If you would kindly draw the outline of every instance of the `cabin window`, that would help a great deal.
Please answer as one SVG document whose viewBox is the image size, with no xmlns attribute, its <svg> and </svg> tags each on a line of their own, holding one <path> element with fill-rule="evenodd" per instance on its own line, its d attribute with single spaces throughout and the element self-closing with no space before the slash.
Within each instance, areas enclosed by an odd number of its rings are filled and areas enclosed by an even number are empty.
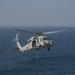
<svg viewBox="0 0 75 75">
<path fill-rule="evenodd" d="M 40 40 L 42 43 L 42 38 Z"/>
</svg>

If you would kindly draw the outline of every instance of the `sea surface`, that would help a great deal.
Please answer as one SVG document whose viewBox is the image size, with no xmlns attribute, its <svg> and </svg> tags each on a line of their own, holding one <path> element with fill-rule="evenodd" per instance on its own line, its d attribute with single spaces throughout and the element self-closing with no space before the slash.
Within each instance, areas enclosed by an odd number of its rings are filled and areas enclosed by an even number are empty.
<svg viewBox="0 0 75 75">
<path fill-rule="evenodd" d="M 0 27 L 0 75 L 75 75 L 75 27 Z M 63 30 L 65 29 L 66 31 L 56 34 L 48 35 L 45 36 L 49 36 L 54 42 L 53 46 L 52 46 L 50 51 L 46 51 L 48 50 L 46 48 L 42 49 L 39 50 L 39 56 L 37 59 L 36 56 L 37 52 L 35 50 L 26 52 L 23 57 L 23 53 L 21 52 L 16 51 L 12 51 L 11 48 L 16 47 L 16 45 L 13 39 L 15 38 L 16 33 L 17 32 L 12 29 L 21 29 L 31 31 L 36 31 L 34 32 L 41 31 L 39 32 L 43 31 L 42 32 L 48 31 Z M 35 35 L 27 34 L 26 34 L 19 32 L 19 41 L 22 46 L 23 46 L 27 43 L 27 39 L 28 39 L 33 36 Z"/>
</svg>

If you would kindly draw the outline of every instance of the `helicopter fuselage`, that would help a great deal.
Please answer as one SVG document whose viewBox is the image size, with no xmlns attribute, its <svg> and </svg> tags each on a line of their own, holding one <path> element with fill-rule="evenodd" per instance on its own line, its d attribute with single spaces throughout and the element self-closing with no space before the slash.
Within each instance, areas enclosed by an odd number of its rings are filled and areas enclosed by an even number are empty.
<svg viewBox="0 0 75 75">
<path fill-rule="evenodd" d="M 50 48 L 53 44 L 53 39 L 52 41 L 49 37 L 43 36 L 35 36 L 33 37 L 29 39 L 28 38 L 28 43 L 24 46 L 20 48 L 20 51 L 25 51 L 32 50 L 36 49 L 34 50 L 39 50 L 41 48 L 46 48 L 44 47 Z M 20 46 L 18 44 L 17 42 L 17 46 Z"/>
</svg>

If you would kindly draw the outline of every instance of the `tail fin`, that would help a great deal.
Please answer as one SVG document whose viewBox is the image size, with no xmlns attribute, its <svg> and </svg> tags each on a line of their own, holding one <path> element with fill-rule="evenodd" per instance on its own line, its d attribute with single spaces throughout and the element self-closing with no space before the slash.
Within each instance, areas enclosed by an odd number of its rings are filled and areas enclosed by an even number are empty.
<svg viewBox="0 0 75 75">
<path fill-rule="evenodd" d="M 17 32 L 16 37 L 16 43 L 19 50 L 21 50 L 22 47 L 21 46 L 19 42 L 18 43 L 19 37 L 18 36 L 19 34 Z"/>
</svg>

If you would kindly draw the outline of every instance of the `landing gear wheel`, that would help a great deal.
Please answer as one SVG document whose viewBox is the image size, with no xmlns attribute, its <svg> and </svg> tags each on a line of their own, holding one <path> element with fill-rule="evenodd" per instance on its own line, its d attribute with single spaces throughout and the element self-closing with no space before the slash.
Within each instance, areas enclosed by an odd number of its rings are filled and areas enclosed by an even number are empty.
<svg viewBox="0 0 75 75">
<path fill-rule="evenodd" d="M 49 51 L 50 51 L 50 48 L 46 49 Z"/>
</svg>

